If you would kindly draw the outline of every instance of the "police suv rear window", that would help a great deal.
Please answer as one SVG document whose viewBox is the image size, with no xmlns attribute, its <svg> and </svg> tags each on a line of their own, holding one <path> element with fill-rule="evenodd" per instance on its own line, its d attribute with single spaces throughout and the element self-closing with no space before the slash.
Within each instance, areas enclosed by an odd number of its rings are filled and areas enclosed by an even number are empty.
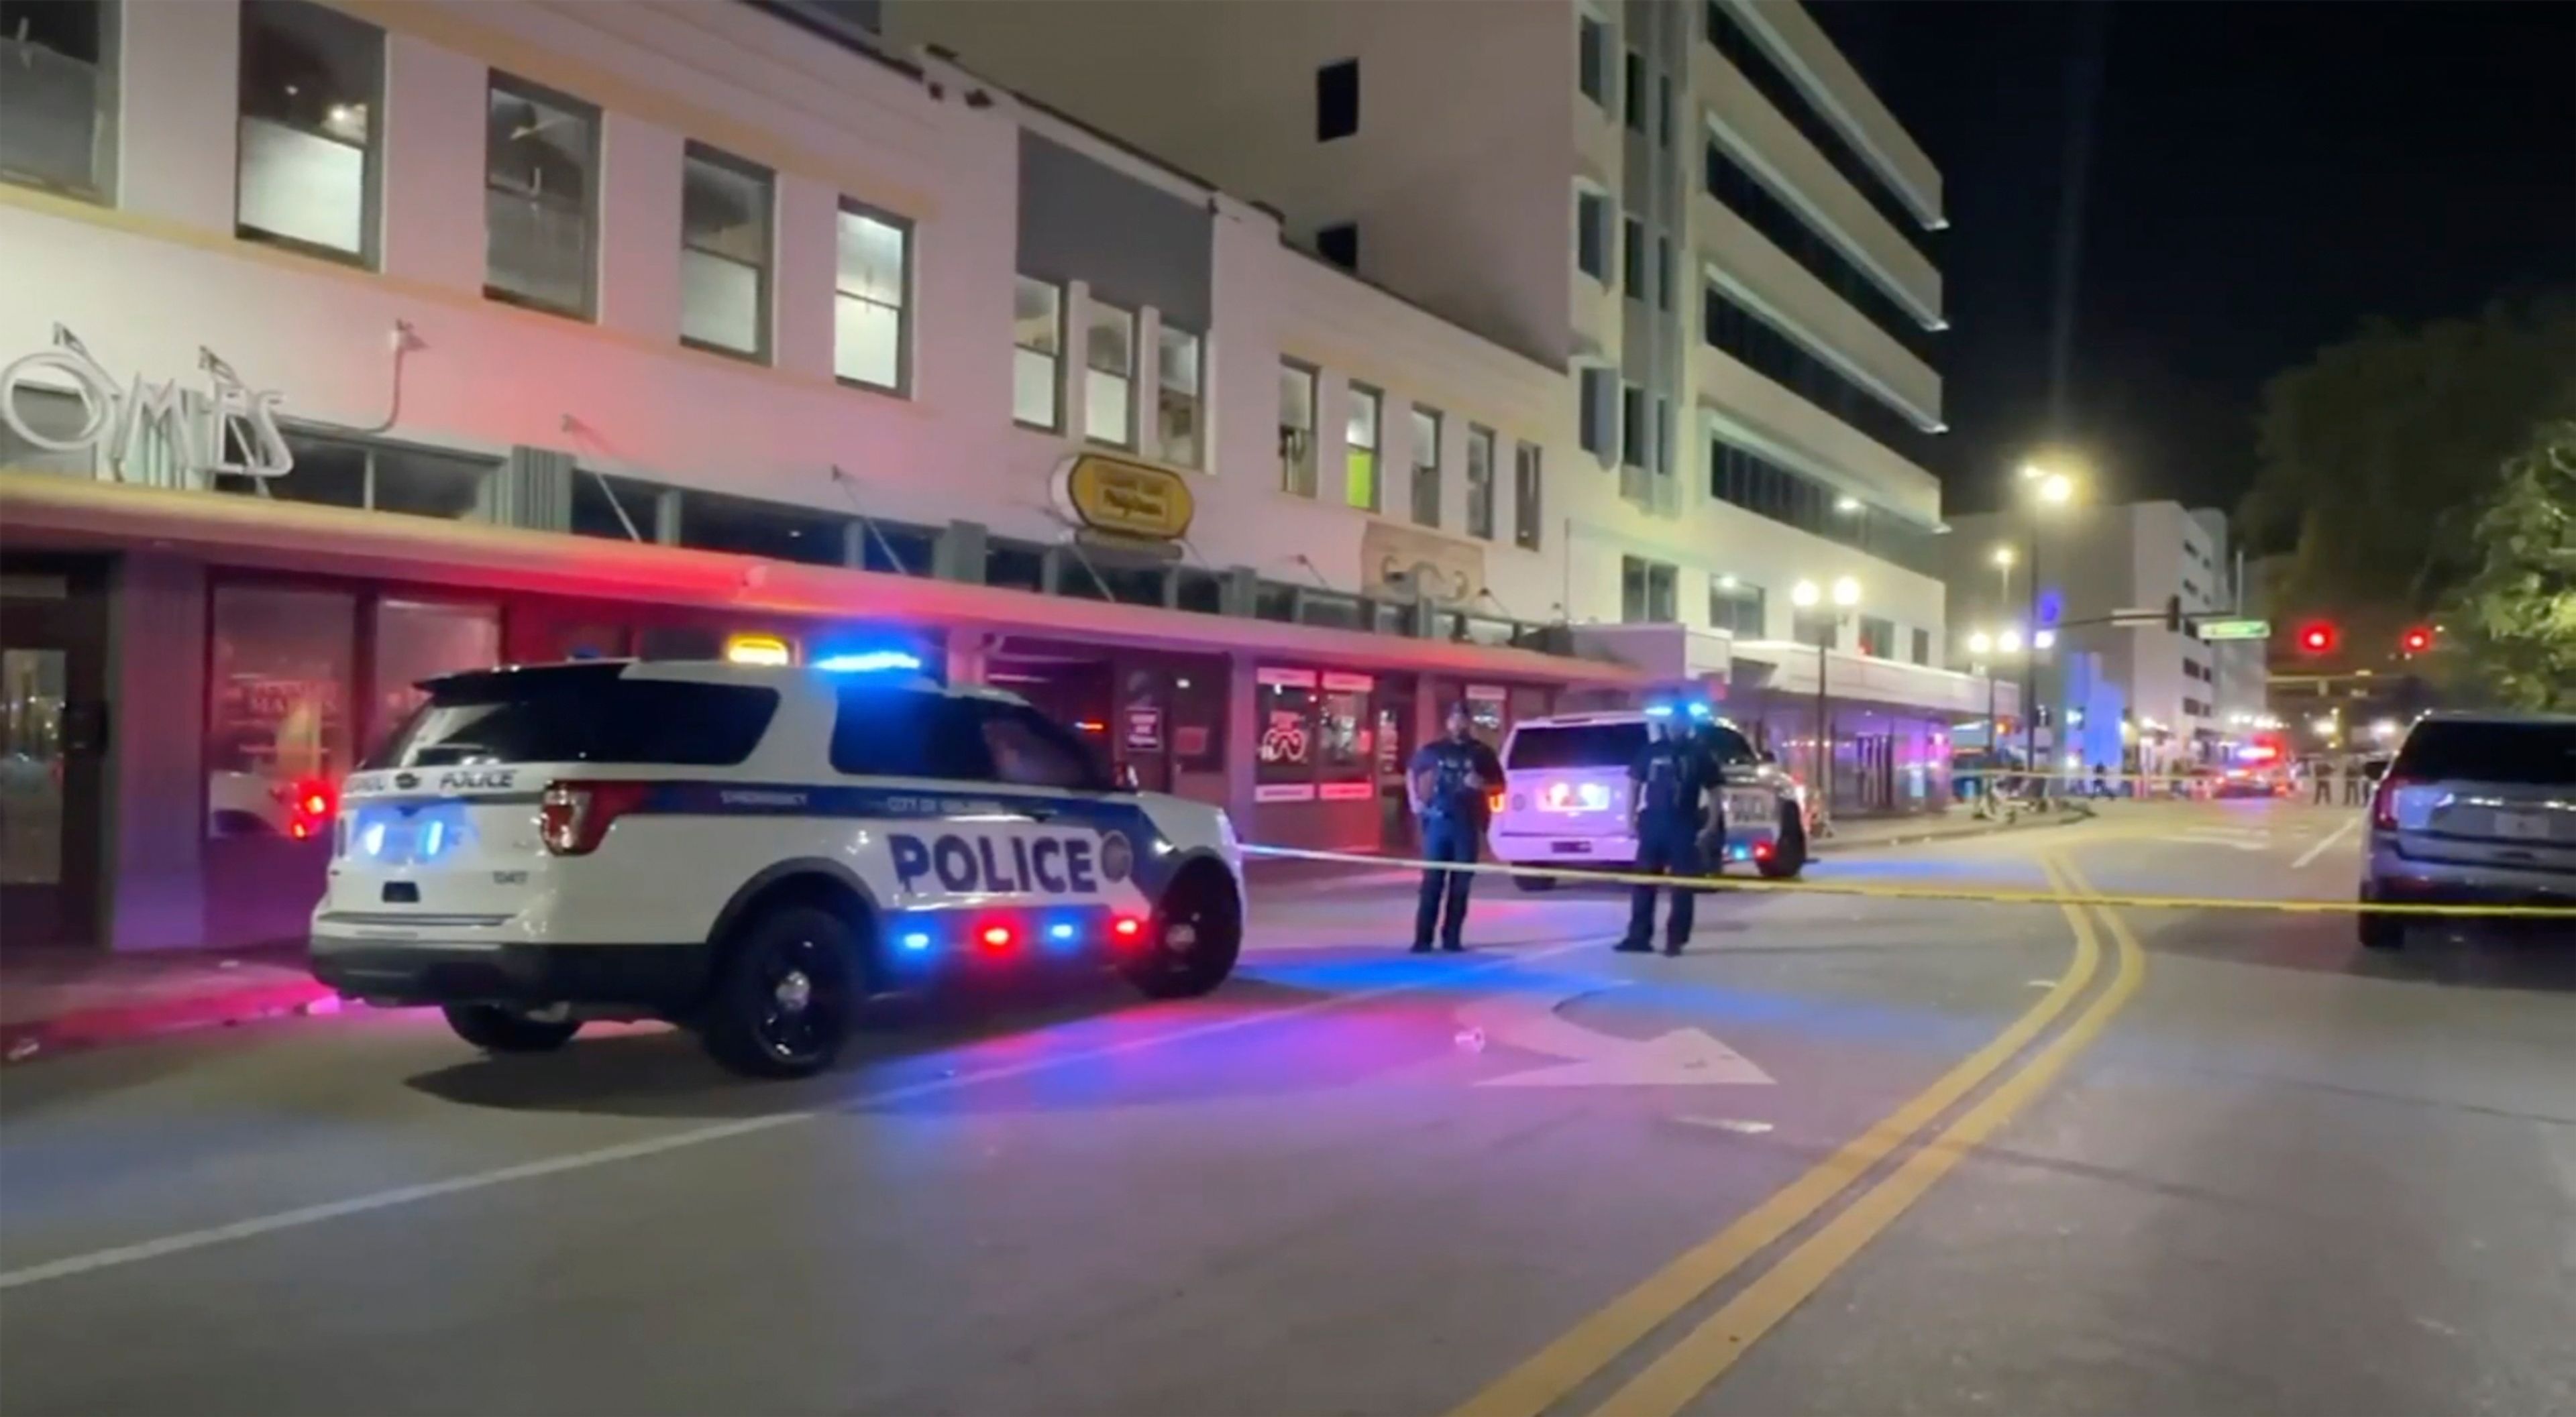
<svg viewBox="0 0 2576 1417">
<path fill-rule="evenodd" d="M 471 763 L 599 763 L 728 767 L 745 761 L 763 736 L 779 704 L 776 691 L 758 686 L 623 677 L 623 665 L 599 664 L 490 671 L 452 676 L 427 683 L 430 697 L 362 767 L 369 769 L 448 766 Z"/>
<path fill-rule="evenodd" d="M 2393 771 L 2402 778 L 2426 781 L 2460 781 L 2557 786 L 2576 786 L 2576 724 L 2490 722 L 2430 719 L 2417 726 L 2403 744 Z"/>
<path fill-rule="evenodd" d="M 1507 770 L 1537 769 L 1628 768 L 1646 745 L 1646 728 L 1640 721 L 1596 724 L 1522 727 L 1510 742 Z"/>
</svg>

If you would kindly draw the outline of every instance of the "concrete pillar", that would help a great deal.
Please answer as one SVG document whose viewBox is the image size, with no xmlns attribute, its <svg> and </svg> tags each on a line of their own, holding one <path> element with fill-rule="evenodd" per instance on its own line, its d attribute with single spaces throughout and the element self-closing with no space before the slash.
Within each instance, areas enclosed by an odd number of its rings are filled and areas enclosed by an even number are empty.
<svg viewBox="0 0 2576 1417">
<path fill-rule="evenodd" d="M 680 250 L 683 141 L 679 134 L 611 108 L 603 115 L 600 229 L 602 234 L 599 303 L 600 325 L 658 344 L 677 344 L 680 324 Z"/>
<path fill-rule="evenodd" d="M 1258 710 L 1257 659 L 1252 653 L 1238 650 L 1228 654 L 1228 680 L 1225 710 L 1225 804 L 1239 834 L 1248 839 L 1255 837 L 1255 793 L 1260 732 Z"/>
<path fill-rule="evenodd" d="M 235 227 L 237 165 L 240 10 L 235 0 L 202 0 L 186 4 L 124 4 L 114 9 L 120 20 L 117 205 L 126 211 L 169 219 L 193 228 L 230 235 Z"/>
<path fill-rule="evenodd" d="M 204 793 L 206 583 L 202 566 L 191 560 L 134 552 L 123 557 L 114 578 L 107 641 L 111 756 L 103 788 L 102 944 L 117 951 L 196 947 L 205 942 L 203 797 Z"/>
<path fill-rule="evenodd" d="M 983 685 L 986 681 L 988 658 L 985 635 L 975 631 L 958 630 L 949 632 L 946 642 L 946 683 L 953 687 Z"/>
<path fill-rule="evenodd" d="M 820 379 L 836 378 L 838 247 L 838 194 L 826 185 L 789 172 L 777 175 L 775 269 L 771 283 L 774 366 Z"/>
</svg>

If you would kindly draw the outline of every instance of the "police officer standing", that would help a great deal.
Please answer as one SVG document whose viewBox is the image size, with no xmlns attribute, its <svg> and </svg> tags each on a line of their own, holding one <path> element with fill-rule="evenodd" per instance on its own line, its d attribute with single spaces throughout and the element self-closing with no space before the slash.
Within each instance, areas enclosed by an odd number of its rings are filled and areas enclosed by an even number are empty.
<svg viewBox="0 0 2576 1417">
<path fill-rule="evenodd" d="M 1446 736 L 1419 749 L 1409 765 L 1408 778 L 1421 829 L 1423 857 L 1430 862 L 1473 863 L 1477 858 L 1488 812 L 1487 793 L 1502 786 L 1505 774 L 1492 750 L 1471 735 L 1471 719 L 1464 702 L 1451 706 L 1445 720 Z M 1471 872 L 1430 867 L 1425 870 L 1419 894 L 1412 949 L 1416 953 L 1431 951 L 1436 924 L 1441 948 L 1453 952 L 1464 949 L 1461 937 L 1473 877 Z"/>
<path fill-rule="evenodd" d="M 1638 848 L 1636 870 L 1642 874 L 1697 878 L 1703 871 L 1698 840 L 1706 819 L 1705 796 L 1721 777 L 1715 760 L 1696 736 L 1680 729 L 1666 712 L 1649 718 L 1649 740 L 1631 767 Z M 1650 952 L 1657 887 L 1641 883 L 1633 888 L 1631 912 L 1626 934 L 1615 948 L 1622 952 Z M 1664 953 L 1678 956 L 1692 933 L 1695 904 L 1693 888 L 1675 885 L 1667 923 Z"/>
</svg>

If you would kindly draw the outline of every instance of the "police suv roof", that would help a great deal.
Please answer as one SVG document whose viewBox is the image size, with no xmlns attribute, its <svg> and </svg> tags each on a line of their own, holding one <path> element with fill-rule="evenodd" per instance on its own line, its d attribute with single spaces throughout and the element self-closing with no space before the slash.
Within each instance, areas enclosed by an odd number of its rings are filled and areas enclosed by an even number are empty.
<svg viewBox="0 0 2576 1417">
<path fill-rule="evenodd" d="M 1024 705 L 1024 698 L 1008 691 L 981 686 L 945 686 L 920 673 L 895 667 L 846 670 L 810 665 L 765 665 L 713 660 L 667 660 L 606 657 L 511 665 L 452 673 L 421 681 L 422 688 L 471 684 L 491 689 L 516 678 L 557 675 L 570 671 L 603 676 L 612 670 L 621 678 L 769 686 L 784 689 L 818 688 L 833 692 L 855 685 Z"/>
</svg>

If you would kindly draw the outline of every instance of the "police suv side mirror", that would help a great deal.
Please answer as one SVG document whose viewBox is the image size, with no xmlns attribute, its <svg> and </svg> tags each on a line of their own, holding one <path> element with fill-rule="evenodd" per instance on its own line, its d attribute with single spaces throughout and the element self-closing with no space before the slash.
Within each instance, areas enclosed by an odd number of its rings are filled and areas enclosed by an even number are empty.
<svg viewBox="0 0 2576 1417">
<path fill-rule="evenodd" d="M 1777 766 L 1779 761 L 1775 752 L 1764 750 L 1758 754 L 1758 762 L 1765 766 Z"/>
</svg>

